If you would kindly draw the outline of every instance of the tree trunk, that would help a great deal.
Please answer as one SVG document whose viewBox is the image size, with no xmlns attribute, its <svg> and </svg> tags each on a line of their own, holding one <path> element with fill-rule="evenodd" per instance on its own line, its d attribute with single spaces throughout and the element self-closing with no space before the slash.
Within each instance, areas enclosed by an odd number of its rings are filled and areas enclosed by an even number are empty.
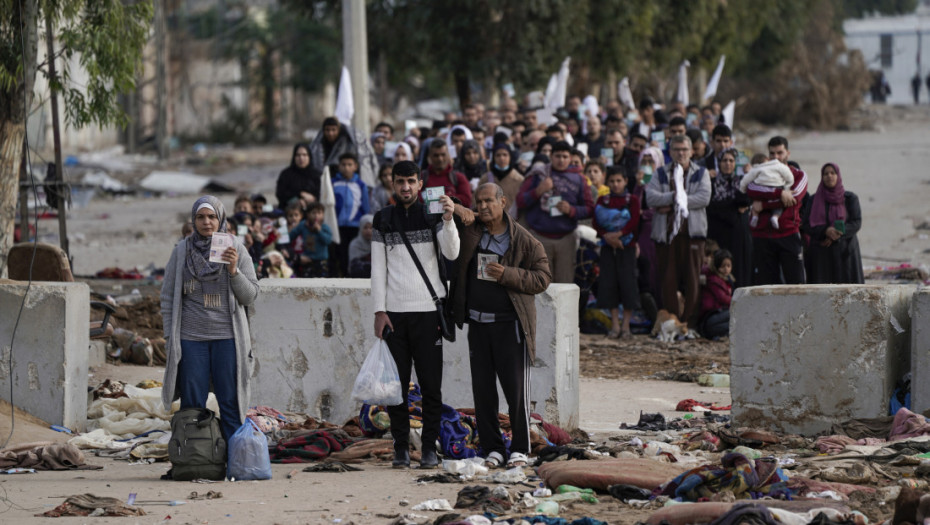
<svg viewBox="0 0 930 525">
<path fill-rule="evenodd" d="M 275 102 L 274 98 L 275 90 L 274 61 L 274 50 L 267 48 L 260 54 L 262 77 L 262 91 L 263 97 L 262 101 L 263 115 L 263 139 L 265 143 L 270 143 L 274 141 L 277 135 L 275 117 Z"/>
<path fill-rule="evenodd" d="M 454 77 L 456 90 L 460 103 L 460 109 L 471 103 L 470 81 L 467 75 L 456 73 Z"/>
<path fill-rule="evenodd" d="M 153 22 L 156 58 L 155 76 L 156 80 L 156 149 L 159 159 L 165 159 L 169 157 L 167 127 L 167 74 L 166 70 L 167 38 L 165 2 L 161 0 L 155 0 L 153 4 L 154 10 L 154 18 Z"/>
<path fill-rule="evenodd" d="M 25 131 L 26 116 L 31 107 L 36 70 L 38 19 L 38 0 L 25 0 L 13 4 L 15 12 L 10 16 L 13 31 L 18 33 L 22 23 L 25 31 L 22 35 L 16 34 L 13 38 L 13 42 L 25 41 L 25 49 L 20 50 L 18 45 L 12 50 L 23 57 L 23 80 L 15 84 L 8 90 L 0 90 L 0 279 L 8 276 L 7 257 L 13 244 L 18 191 L 18 185 Z"/>
</svg>

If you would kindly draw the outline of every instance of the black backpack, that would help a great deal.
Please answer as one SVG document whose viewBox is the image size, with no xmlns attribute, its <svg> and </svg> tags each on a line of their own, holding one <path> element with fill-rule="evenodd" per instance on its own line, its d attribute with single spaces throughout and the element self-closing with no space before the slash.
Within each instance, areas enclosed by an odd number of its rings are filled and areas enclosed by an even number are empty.
<svg viewBox="0 0 930 525">
<path fill-rule="evenodd" d="M 225 480 L 226 443 L 223 438 L 218 420 L 214 412 L 205 408 L 183 408 L 174 414 L 171 421 L 172 434 L 168 448 L 169 459 L 172 464 L 171 479 L 182 481 L 188 481 L 196 479 Z"/>
</svg>

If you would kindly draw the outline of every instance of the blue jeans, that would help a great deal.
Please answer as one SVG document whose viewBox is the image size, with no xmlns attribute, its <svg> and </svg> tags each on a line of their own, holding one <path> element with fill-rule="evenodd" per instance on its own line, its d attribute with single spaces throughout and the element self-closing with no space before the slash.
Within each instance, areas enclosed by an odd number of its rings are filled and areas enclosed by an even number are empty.
<svg viewBox="0 0 930 525">
<path fill-rule="evenodd" d="M 229 439 L 242 423 L 240 419 L 237 391 L 237 353 L 234 339 L 203 341 L 182 340 L 181 344 L 182 354 L 177 375 L 177 387 L 180 393 L 181 408 L 204 408 L 210 391 L 211 380 L 220 411 L 221 427 L 224 438 L 228 444 Z"/>
</svg>

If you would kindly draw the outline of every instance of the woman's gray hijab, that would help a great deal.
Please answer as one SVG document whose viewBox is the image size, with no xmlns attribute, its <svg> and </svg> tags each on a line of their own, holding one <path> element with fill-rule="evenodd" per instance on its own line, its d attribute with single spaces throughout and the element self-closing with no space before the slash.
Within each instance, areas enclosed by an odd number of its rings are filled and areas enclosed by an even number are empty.
<svg viewBox="0 0 930 525">
<path fill-rule="evenodd" d="M 204 299 L 204 306 L 210 308 L 218 308 L 222 306 L 222 299 L 218 280 L 223 277 L 227 264 L 209 262 L 210 248 L 213 237 L 205 237 L 198 232 L 196 225 L 196 213 L 205 203 L 214 209 L 219 220 L 218 232 L 226 232 L 226 211 L 221 201 L 215 197 L 207 195 L 200 198 L 194 204 L 191 211 L 191 220 L 194 225 L 194 232 L 185 240 L 188 244 L 186 264 L 188 270 L 193 276 L 195 281 L 200 281 Z M 194 292 L 195 282 L 186 282 L 184 288 L 185 294 Z"/>
</svg>

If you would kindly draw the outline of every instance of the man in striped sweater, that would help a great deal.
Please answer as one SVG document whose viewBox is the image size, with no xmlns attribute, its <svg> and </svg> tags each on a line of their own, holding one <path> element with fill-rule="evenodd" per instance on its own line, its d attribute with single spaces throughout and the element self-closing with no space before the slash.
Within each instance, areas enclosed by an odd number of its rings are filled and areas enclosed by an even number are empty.
<svg viewBox="0 0 930 525">
<path fill-rule="evenodd" d="M 438 314 L 430 293 L 401 237 L 401 231 L 406 236 L 437 295 L 444 298 L 447 288 L 440 275 L 440 267 L 443 263 L 436 252 L 436 244 L 445 258 L 453 261 L 458 257 L 460 242 L 453 220 L 454 203 L 448 195 L 441 197 L 442 215 L 430 215 L 418 198 L 423 186 L 420 169 L 415 162 L 403 161 L 393 165 L 392 174 L 396 205 L 386 206 L 374 217 L 371 253 L 371 290 L 375 313 L 374 328 L 376 337 L 385 339 L 397 365 L 401 383 L 404 387 L 403 403 L 388 408 L 395 454 L 393 465 L 396 469 L 409 467 L 409 419 L 406 387 L 410 382 L 411 368 L 415 366 L 423 400 L 423 419 L 421 468 L 437 468 L 436 442 L 439 437 L 441 405 L 441 385 L 443 356 Z"/>
</svg>

